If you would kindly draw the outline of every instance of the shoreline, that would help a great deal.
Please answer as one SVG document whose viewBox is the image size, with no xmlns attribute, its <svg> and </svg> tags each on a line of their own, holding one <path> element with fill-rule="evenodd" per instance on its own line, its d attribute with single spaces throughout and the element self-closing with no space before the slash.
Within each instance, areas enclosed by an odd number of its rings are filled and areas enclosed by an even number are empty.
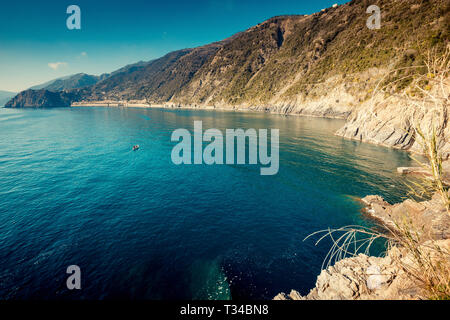
<svg viewBox="0 0 450 320">
<path fill-rule="evenodd" d="M 277 112 L 262 106 L 246 107 L 231 106 L 199 105 L 190 105 L 170 103 L 151 104 L 147 103 L 136 103 L 125 101 L 110 101 L 104 100 L 106 101 L 79 102 L 75 102 L 70 105 L 70 107 L 95 107 L 118 108 L 134 108 L 153 109 L 151 108 L 160 109 L 179 109 L 202 110 L 211 110 L 235 112 L 261 113 L 278 115 L 289 116 L 294 116 L 318 118 L 331 119 L 346 121 L 349 117 L 344 115 L 334 116 L 322 114 L 317 114 L 297 112 Z"/>
<path fill-rule="evenodd" d="M 407 248 L 394 246 L 389 248 L 384 256 L 373 256 L 363 253 L 352 255 L 341 259 L 321 271 L 317 278 L 315 286 L 307 294 L 302 295 L 293 288 L 289 294 L 282 292 L 275 296 L 273 300 L 415 300 L 426 299 L 426 294 L 422 284 L 405 272 L 405 266 L 415 268 L 414 259 Z M 392 232 L 396 231 L 405 214 L 409 218 L 417 221 L 423 234 L 423 242 L 419 245 L 420 250 L 431 250 L 436 247 L 445 254 L 450 254 L 450 217 L 444 209 L 437 193 L 430 200 L 419 202 L 409 199 L 392 205 L 379 196 L 369 195 L 359 200 L 364 204 L 363 212 L 375 223 L 381 223 L 381 227 Z"/>
<path fill-rule="evenodd" d="M 283 112 L 278 112 L 262 107 L 250 107 L 250 108 L 231 106 L 206 106 L 196 105 L 196 106 L 171 103 L 152 104 L 146 103 L 131 103 L 127 101 L 111 101 L 106 100 L 102 101 L 80 102 L 75 102 L 71 104 L 71 108 L 93 107 L 114 108 L 159 109 L 186 110 L 199 110 L 231 112 L 258 113 L 283 116 L 287 116 L 328 119 L 343 121 L 343 127 L 332 134 L 332 135 L 351 141 L 367 143 L 380 147 L 398 150 L 413 154 L 422 154 L 412 149 L 406 149 L 399 146 L 391 145 L 373 140 L 359 139 L 341 134 L 339 132 L 347 123 L 349 119 L 348 117 L 338 116 L 320 115 L 308 113 L 299 113 L 291 112 L 287 113 Z"/>
</svg>

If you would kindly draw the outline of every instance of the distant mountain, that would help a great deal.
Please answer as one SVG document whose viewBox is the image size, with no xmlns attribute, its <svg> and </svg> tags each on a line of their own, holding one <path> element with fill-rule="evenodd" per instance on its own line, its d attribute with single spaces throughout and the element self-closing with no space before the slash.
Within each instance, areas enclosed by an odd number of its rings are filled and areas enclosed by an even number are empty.
<svg viewBox="0 0 450 320">
<path fill-rule="evenodd" d="M 55 79 L 45 83 L 31 87 L 30 89 L 34 90 L 38 90 L 43 89 L 56 92 L 56 91 L 60 91 L 74 89 L 82 88 L 84 87 L 93 85 L 109 76 L 108 74 L 104 74 L 100 76 L 90 75 L 83 73 L 79 73 L 77 74 L 71 75 Z"/>
<path fill-rule="evenodd" d="M 42 107 L 46 108 L 53 107 L 70 107 L 72 101 L 76 100 L 78 98 L 75 92 L 65 91 L 56 92 L 43 89 L 35 90 L 28 89 L 22 92 L 8 102 L 5 107 L 15 108 Z"/>
<path fill-rule="evenodd" d="M 196 71 L 216 53 L 224 44 L 218 43 L 213 44 L 193 49 L 185 49 L 169 53 L 161 58 L 147 62 L 143 62 L 125 67 L 114 72 L 106 79 L 92 86 L 80 90 L 84 96 L 94 100 L 110 99 L 145 99 L 153 101 L 168 101 L 175 95 L 186 85 L 191 81 Z"/>
<path fill-rule="evenodd" d="M 5 91 L 0 90 L 0 106 L 4 106 L 10 99 L 14 97 L 17 93 L 13 92 Z"/>
<path fill-rule="evenodd" d="M 346 4 L 332 7 L 310 15 L 290 15 L 274 17 L 228 39 L 197 48 L 175 51 L 155 60 L 133 64 L 113 72 L 102 80 L 91 79 L 92 85 L 82 85 L 71 79 L 62 79 L 59 83 L 70 83 L 70 85 L 47 85 L 46 90 L 76 88 L 70 90 L 73 101 L 118 100 L 145 100 L 149 103 L 166 103 L 178 106 L 217 106 L 227 108 L 247 108 L 265 111 L 345 118 L 363 102 L 379 80 L 391 70 L 423 64 L 423 59 L 417 54 L 418 44 L 444 48 L 449 38 L 450 6 L 448 0 L 377 0 L 376 4 L 382 9 L 382 27 L 378 30 L 369 29 L 365 24 L 369 16 L 365 10 L 373 3 L 368 0 L 353 0 Z M 21 99 L 20 94 L 7 105 L 20 107 L 20 101 L 26 101 L 33 106 L 32 93 L 28 92 L 27 99 Z M 390 79 L 403 86 L 402 72 L 389 74 Z M 43 92 L 38 92 L 35 105 L 39 107 Z M 65 101 L 66 94 L 60 97 Z"/>
</svg>

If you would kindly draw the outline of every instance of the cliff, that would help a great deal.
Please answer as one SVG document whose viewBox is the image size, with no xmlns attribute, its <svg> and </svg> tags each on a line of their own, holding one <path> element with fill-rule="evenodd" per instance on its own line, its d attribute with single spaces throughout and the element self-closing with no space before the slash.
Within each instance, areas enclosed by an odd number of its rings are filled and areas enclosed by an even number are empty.
<svg viewBox="0 0 450 320">
<path fill-rule="evenodd" d="M 372 257 L 362 254 L 355 257 L 343 259 L 339 261 L 334 265 L 321 272 L 317 279 L 316 286 L 306 296 L 302 296 L 299 292 L 292 290 L 289 294 L 281 293 L 274 298 L 276 300 L 411 300 L 428 299 L 427 295 L 420 283 L 405 272 L 404 265 L 413 265 L 411 254 L 406 252 L 406 250 L 395 247 L 389 251 L 385 257 Z M 438 245 L 448 256 L 450 253 L 450 239 L 434 242 L 433 245 Z M 432 243 L 426 243 L 422 246 L 426 249 Z"/>
<path fill-rule="evenodd" d="M 326 9 L 311 15 L 286 15 L 272 18 L 222 41 L 199 47 L 172 52 L 158 59 L 126 66 L 100 79 L 96 83 L 78 88 L 51 93 L 38 90 L 21 92 L 6 105 L 10 107 L 67 106 L 74 103 L 78 105 L 104 101 L 128 106 L 128 101 L 140 101 L 140 105 L 165 105 L 175 107 L 216 108 L 234 109 L 347 119 L 346 125 L 336 133 L 340 136 L 407 150 L 421 151 L 413 126 L 430 127 L 430 118 L 437 113 L 432 107 L 419 111 L 398 94 L 412 85 L 411 70 L 420 74 L 428 73 L 422 66 L 427 62 L 422 49 L 429 48 L 440 54 L 448 47 L 450 24 L 450 2 L 443 0 L 380 0 L 376 1 L 354 0 L 346 4 Z M 439 144 L 445 155 L 450 156 L 450 144 L 446 139 L 450 134 L 447 124 L 448 104 L 439 116 Z M 382 12 L 381 30 L 370 30 L 366 25 L 368 5 L 377 4 Z M 449 80 L 444 84 L 448 94 Z"/>
<path fill-rule="evenodd" d="M 41 107 L 45 108 L 56 107 L 70 107 L 71 103 L 76 97 L 75 92 L 69 92 L 65 91 L 61 92 L 55 92 L 43 89 L 39 90 L 27 90 L 22 92 L 17 95 L 12 99 L 4 106 L 7 108 L 32 108 Z"/>
<path fill-rule="evenodd" d="M 410 270 L 421 270 L 418 263 L 428 263 L 437 269 L 440 264 L 447 268 L 450 257 L 450 217 L 437 194 L 428 201 L 418 202 L 408 199 L 401 203 L 392 205 L 386 202 L 380 196 L 367 196 L 361 200 L 367 205 L 366 213 L 386 227 L 398 233 L 398 226 L 402 225 L 407 221 L 413 221 L 415 228 L 411 232 L 419 232 L 416 238 L 421 240 L 415 250 L 405 246 L 394 246 L 389 249 L 384 257 L 374 257 L 363 254 L 343 259 L 322 271 L 318 277 L 314 288 L 305 296 L 294 290 L 287 294 L 281 293 L 273 299 L 278 300 L 377 300 L 381 299 L 396 300 L 429 299 L 429 293 L 419 279 L 411 275 Z M 445 259 L 445 265 L 441 259 Z"/>
<path fill-rule="evenodd" d="M 60 91 L 81 88 L 93 85 L 102 80 L 107 78 L 110 75 L 106 74 L 102 74 L 101 76 L 90 75 L 82 73 L 72 75 L 55 79 L 45 83 L 31 87 L 28 89 L 36 90 L 45 89 L 51 91 L 56 91 L 54 92 Z"/>
<path fill-rule="evenodd" d="M 419 58 L 415 57 L 416 61 L 403 61 L 404 53 L 419 43 L 442 47 L 448 39 L 449 3 L 444 0 L 380 0 L 376 1 L 354 0 L 347 4 L 327 9 L 311 15 L 295 15 L 274 17 L 225 40 L 200 47 L 172 52 L 161 58 L 120 69 L 98 83 L 80 89 L 74 89 L 77 93 L 72 101 L 125 100 L 145 100 L 151 104 L 169 104 L 181 106 L 240 108 L 280 113 L 347 118 L 367 100 L 370 92 L 387 71 L 405 64 L 420 63 Z M 366 28 L 367 6 L 377 4 L 382 9 L 382 27 L 379 31 Z M 39 106 L 39 92 L 35 101 L 28 102 Z"/>
</svg>

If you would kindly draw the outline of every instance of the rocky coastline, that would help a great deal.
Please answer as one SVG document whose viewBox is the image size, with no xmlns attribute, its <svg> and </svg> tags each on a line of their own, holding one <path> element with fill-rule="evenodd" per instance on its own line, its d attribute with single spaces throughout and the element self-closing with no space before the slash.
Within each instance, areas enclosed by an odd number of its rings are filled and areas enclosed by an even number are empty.
<svg viewBox="0 0 450 320">
<path fill-rule="evenodd" d="M 449 1 L 400 0 L 396 1 L 380 0 L 378 5 L 383 8 L 383 28 L 375 32 L 366 27 L 367 1 L 355 0 L 348 3 L 334 6 L 309 15 L 286 15 L 273 17 L 226 39 L 198 47 L 174 51 L 151 61 L 140 61 L 99 77 L 90 77 L 84 74 L 74 75 L 65 84 L 55 80 L 47 89 L 22 91 L 5 105 L 10 108 L 37 107 L 60 107 L 94 105 L 101 106 L 190 108 L 257 111 L 288 115 L 298 115 L 345 119 L 346 123 L 336 134 L 343 137 L 413 151 L 420 151 L 413 128 L 417 121 L 426 128 L 433 111 L 427 110 L 422 113 L 408 107 L 399 95 L 400 91 L 408 86 L 409 82 L 401 81 L 405 75 L 397 70 L 422 65 L 425 52 L 418 52 L 417 43 L 429 44 L 440 51 L 448 46 Z M 442 116 L 441 136 L 449 136 L 446 111 Z M 384 90 L 379 87 L 384 80 L 401 84 Z M 386 100 L 387 93 L 396 98 Z M 450 152 L 450 144 L 442 147 Z"/>
<path fill-rule="evenodd" d="M 444 47 L 448 47 L 448 2 L 441 0 L 432 1 L 406 0 L 393 1 L 381 0 L 379 5 L 383 7 L 383 28 L 375 32 L 366 28 L 367 1 L 355 0 L 347 4 L 326 9 L 308 16 L 299 15 L 274 17 L 227 39 L 197 48 L 174 51 L 158 59 L 121 68 L 95 84 L 56 92 L 43 89 L 22 91 L 4 106 L 12 108 L 102 106 L 106 107 L 179 108 L 258 111 L 279 114 L 345 119 L 347 123 L 335 133 L 341 137 L 419 153 L 423 151 L 415 129 L 419 127 L 427 131 L 437 125 L 439 149 L 446 159 L 450 156 L 450 127 L 448 123 L 449 106 L 444 103 L 441 111 L 431 108 L 418 109 L 398 94 L 410 84 L 396 86 L 377 93 L 378 85 L 387 79 L 396 84 L 406 76 L 397 70 L 420 66 L 420 56 L 415 47 L 416 43 L 423 42 Z M 422 297 L 419 286 L 403 272 L 399 262 L 412 260 L 404 249 L 394 247 L 389 250 L 385 257 L 370 257 L 362 254 L 342 260 L 322 271 L 317 280 L 316 287 L 305 297 L 294 290 L 289 294 L 282 293 L 276 296 L 276 300 L 351 299 L 414 299 Z M 391 205 L 379 196 L 367 196 L 361 200 L 366 206 L 365 213 L 388 228 L 395 230 L 402 219 L 414 219 L 428 240 L 438 242 L 440 247 L 450 251 L 450 217 L 436 195 L 428 201 L 418 202 L 411 200 Z M 401 168 L 399 173 L 427 175 L 420 168 Z M 428 82 L 420 89 L 429 94 Z M 442 83 L 448 88 L 449 78 Z M 440 123 L 432 123 L 435 117 Z"/>
<path fill-rule="evenodd" d="M 384 257 L 374 257 L 361 254 L 355 257 L 343 259 L 339 261 L 334 265 L 321 272 L 316 281 L 316 285 L 306 296 L 302 296 L 298 291 L 292 290 L 289 294 L 281 293 L 274 297 L 274 300 L 411 300 L 426 299 L 425 293 L 419 283 L 413 279 L 406 273 L 401 265 L 410 263 L 412 259 L 409 253 L 394 246 Z M 443 251 L 450 253 L 450 239 L 442 240 L 436 242 Z M 425 247 L 431 243 L 426 243 L 423 246 Z"/>
<path fill-rule="evenodd" d="M 405 272 L 404 266 L 413 264 L 412 253 L 401 247 L 391 247 L 384 257 L 375 257 L 362 254 L 341 260 L 321 272 L 316 281 L 316 285 L 305 297 L 293 289 L 289 294 L 281 293 L 273 298 L 276 300 L 404 300 L 427 299 L 419 283 Z M 385 201 L 382 197 L 373 195 L 364 197 L 361 201 L 366 205 L 364 212 L 374 220 L 379 222 L 383 228 L 388 228 L 395 232 L 399 224 L 406 219 L 411 219 L 423 235 L 421 239 L 425 240 L 421 245 L 422 249 L 426 250 L 432 246 L 437 246 L 450 257 L 450 216 L 443 205 L 439 195 L 435 194 L 430 200 L 419 202 L 409 199 L 397 204 L 392 205 Z"/>
</svg>

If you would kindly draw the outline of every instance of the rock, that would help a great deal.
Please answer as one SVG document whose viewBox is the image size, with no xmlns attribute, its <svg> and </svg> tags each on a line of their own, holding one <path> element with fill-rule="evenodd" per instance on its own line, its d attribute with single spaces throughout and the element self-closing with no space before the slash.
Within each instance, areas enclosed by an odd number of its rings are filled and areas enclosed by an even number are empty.
<svg viewBox="0 0 450 320">
<path fill-rule="evenodd" d="M 383 198 L 380 196 L 374 195 L 370 195 L 361 199 L 362 202 L 369 206 L 373 203 L 377 202 L 379 203 L 383 203 L 387 206 L 390 204 L 386 202 L 385 202 Z"/>
<path fill-rule="evenodd" d="M 381 271 L 377 265 L 371 265 L 367 268 L 366 273 L 369 275 L 377 275 L 381 274 Z"/>
<path fill-rule="evenodd" d="M 441 105 L 440 111 L 436 111 L 437 107 L 425 105 L 422 110 L 418 110 L 417 106 L 410 103 L 407 99 L 397 96 L 393 96 L 386 100 L 385 94 L 377 94 L 369 100 L 359 104 L 359 108 L 352 113 L 345 125 L 336 132 L 336 135 L 351 139 L 372 143 L 389 147 L 423 153 L 422 139 L 417 136 L 414 128 L 418 126 L 425 132 L 431 132 L 434 125 L 440 128 L 437 134 L 437 140 L 438 146 L 444 157 L 448 158 L 450 151 L 450 144 L 447 142 L 450 135 L 450 128 L 448 121 L 449 106 L 444 104 Z M 410 168 L 399 168 L 400 173 L 404 170 L 408 171 Z"/>
<path fill-rule="evenodd" d="M 5 106 L 7 108 L 26 108 L 33 107 L 31 108 L 43 107 L 47 108 L 54 107 L 70 107 L 71 103 L 76 97 L 76 91 L 70 92 L 63 91 L 59 92 L 55 92 L 43 89 L 41 90 L 27 90 L 20 93 L 10 100 Z"/>
<path fill-rule="evenodd" d="M 432 179 L 433 177 L 431 172 L 430 169 L 422 167 L 397 167 L 397 172 L 401 174 L 415 175 L 420 176 L 426 178 Z M 450 169 L 449 167 L 450 161 L 443 161 L 442 165 L 444 172 L 442 181 L 444 185 L 449 186 L 450 186 Z"/>
<path fill-rule="evenodd" d="M 367 268 L 366 273 L 369 277 L 367 279 L 366 284 L 368 289 L 371 290 L 378 290 L 390 280 L 390 278 L 388 274 L 383 274 L 379 266 L 377 265 L 372 265 Z M 392 262 L 391 260 L 386 259 L 386 264 L 391 264 Z"/>
<path fill-rule="evenodd" d="M 305 299 L 296 291 L 294 290 L 293 289 L 289 295 L 289 297 L 293 300 L 301 300 Z"/>
<path fill-rule="evenodd" d="M 429 174 L 427 170 L 421 167 L 398 167 L 397 170 L 398 173 L 403 174 L 419 173 L 422 174 Z"/>
<path fill-rule="evenodd" d="M 439 194 L 435 194 L 429 201 L 418 202 L 408 199 L 401 203 L 392 205 L 388 204 L 381 196 L 368 196 L 360 200 L 367 205 L 365 212 L 382 223 L 383 226 L 394 231 L 400 225 L 405 224 L 405 217 L 414 221 L 418 232 L 422 233 L 424 240 L 430 239 L 437 240 L 450 239 L 450 216 L 444 206 Z"/>
<path fill-rule="evenodd" d="M 355 257 L 347 258 L 338 261 L 335 265 L 323 270 L 317 278 L 316 285 L 306 296 L 302 296 L 298 291 L 293 290 L 287 295 L 283 293 L 277 295 L 274 299 L 279 300 L 384 300 L 413 300 L 425 297 L 425 293 L 419 283 L 404 272 L 403 266 L 415 267 L 415 260 L 409 252 L 403 248 L 393 247 L 387 253 L 386 257 L 371 257 L 361 254 Z M 443 252 L 447 257 L 450 253 L 450 239 L 445 240 L 427 241 L 421 246 L 421 250 L 426 256 L 429 249 L 429 254 L 432 259 L 437 259 L 437 252 Z M 436 250 L 435 247 L 439 247 L 439 251 Z"/>
<path fill-rule="evenodd" d="M 367 285 L 368 289 L 373 290 L 379 289 L 384 282 L 383 279 L 384 278 L 380 275 L 372 275 L 368 277 L 367 281 Z"/>
<path fill-rule="evenodd" d="M 280 293 L 276 296 L 275 296 L 273 300 L 289 300 L 285 293 Z"/>
<path fill-rule="evenodd" d="M 293 290 L 287 295 L 283 293 L 276 296 L 276 300 L 334 300 L 338 299 L 353 300 L 367 299 L 371 300 L 386 299 L 392 300 L 419 299 L 426 297 L 423 287 L 415 278 L 404 271 L 417 269 L 417 258 L 406 248 L 393 246 L 388 251 L 385 257 L 375 257 L 362 254 L 340 260 L 321 272 L 317 279 L 315 287 L 305 296 L 300 295 L 297 291 Z M 418 202 L 408 199 L 401 203 L 392 205 L 388 203 L 380 196 L 368 196 L 360 200 L 368 206 L 367 214 L 383 222 L 385 226 L 395 231 L 396 227 L 407 217 L 413 221 L 418 230 L 412 231 L 421 233 L 421 239 L 418 252 L 422 252 L 422 264 L 424 256 L 429 258 L 433 264 L 441 265 L 441 259 L 447 260 L 450 255 L 450 216 L 443 205 L 439 194 L 435 194 L 429 201 Z"/>
</svg>

